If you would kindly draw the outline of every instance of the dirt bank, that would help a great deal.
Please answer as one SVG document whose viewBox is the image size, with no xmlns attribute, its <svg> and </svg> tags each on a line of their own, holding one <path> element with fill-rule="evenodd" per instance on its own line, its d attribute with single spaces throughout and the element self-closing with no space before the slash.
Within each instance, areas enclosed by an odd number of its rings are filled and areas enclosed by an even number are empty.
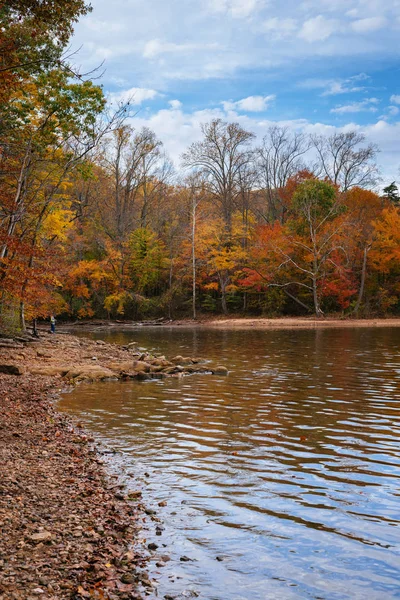
<svg viewBox="0 0 400 600">
<path fill-rule="evenodd" d="M 376 319 L 343 319 L 325 318 L 321 319 L 311 318 L 278 318 L 274 319 L 258 318 L 221 318 L 204 322 L 206 326 L 221 328 L 244 328 L 267 329 L 288 329 L 311 328 L 358 328 L 381 327 L 400 327 L 400 318 Z"/>
<path fill-rule="evenodd" d="M 154 321 L 139 322 L 127 321 L 81 321 L 62 325 L 61 329 L 72 331 L 99 331 L 113 329 L 134 329 L 138 327 L 191 327 L 228 329 L 232 328 L 277 329 L 298 329 L 321 328 L 354 328 L 387 327 L 400 327 L 400 318 L 355 319 L 323 318 L 317 319 L 313 317 L 289 317 L 285 318 L 239 317 L 232 316 L 228 317 L 221 316 L 213 317 L 203 315 L 196 320 L 190 319 L 166 320 L 159 319 Z"/>
<path fill-rule="evenodd" d="M 68 385 L 87 380 L 179 376 L 205 368 L 192 358 L 177 357 L 174 362 L 138 352 L 134 344 L 124 347 L 74 337 L 70 335 L 42 333 L 40 341 L 0 339 L 0 600 L 31 600 L 38 598 L 57 600 L 93 598 L 98 600 L 137 599 L 155 592 L 145 570 L 147 557 L 153 549 L 136 543 L 142 520 L 149 520 L 139 492 L 127 493 L 105 471 L 95 440 L 83 432 L 79 425 L 57 412 L 54 406 L 57 394 Z"/>
</svg>

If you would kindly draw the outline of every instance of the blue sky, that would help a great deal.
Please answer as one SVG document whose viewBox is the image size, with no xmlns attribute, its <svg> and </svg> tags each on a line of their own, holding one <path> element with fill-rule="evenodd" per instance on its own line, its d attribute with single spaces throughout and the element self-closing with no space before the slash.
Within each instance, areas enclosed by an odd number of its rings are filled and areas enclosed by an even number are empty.
<svg viewBox="0 0 400 600">
<path fill-rule="evenodd" d="M 150 126 L 163 142 L 167 151 L 178 166 L 180 155 L 190 143 L 200 138 L 200 124 L 216 117 L 238 122 L 261 139 L 272 122 L 278 122 L 294 129 L 317 133 L 328 133 L 338 130 L 358 129 L 381 148 L 379 159 L 384 181 L 399 179 L 400 141 L 400 0 L 251 0 L 92 0 L 93 12 L 78 23 L 73 44 L 74 49 L 81 47 L 78 60 L 85 71 L 104 62 L 105 72 L 102 82 L 106 92 L 117 99 L 132 97 L 137 113 L 133 120 L 136 127 Z"/>
</svg>

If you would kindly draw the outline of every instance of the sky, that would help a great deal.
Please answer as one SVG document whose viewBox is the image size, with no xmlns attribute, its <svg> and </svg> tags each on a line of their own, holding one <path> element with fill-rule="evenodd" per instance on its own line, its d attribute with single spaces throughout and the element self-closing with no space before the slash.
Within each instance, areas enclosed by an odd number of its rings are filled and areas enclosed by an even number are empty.
<svg viewBox="0 0 400 600">
<path fill-rule="evenodd" d="M 167 152 L 179 169 L 181 155 L 190 143 L 201 139 L 201 124 L 215 118 L 238 122 L 261 140 L 271 124 L 278 123 L 294 130 L 320 134 L 354 130 L 362 133 L 380 148 L 378 160 L 382 173 L 382 185 L 400 179 L 400 43 L 400 0 L 203 0 L 92 0 L 93 12 L 80 20 L 75 29 L 72 48 L 79 51 L 75 61 L 84 72 L 103 64 L 104 73 L 100 81 L 111 100 L 132 99 L 135 116 L 131 119 L 136 128 L 150 127 L 162 141 Z"/>
</svg>

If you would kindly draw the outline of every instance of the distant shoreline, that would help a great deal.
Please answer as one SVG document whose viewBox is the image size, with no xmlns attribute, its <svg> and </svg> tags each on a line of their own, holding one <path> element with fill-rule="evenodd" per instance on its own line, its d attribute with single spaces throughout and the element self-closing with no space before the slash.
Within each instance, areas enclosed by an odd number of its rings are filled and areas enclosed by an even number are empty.
<svg viewBox="0 0 400 600">
<path fill-rule="evenodd" d="M 197 320 L 189 319 L 165 320 L 146 321 L 142 322 L 134 321 L 107 321 L 103 320 L 81 321 L 70 323 L 60 323 L 59 330 L 101 330 L 114 328 L 123 329 L 150 327 L 178 327 L 228 329 L 258 329 L 262 330 L 275 329 L 357 328 L 380 328 L 400 327 L 400 318 L 352 319 L 324 318 L 318 319 L 311 317 L 265 318 L 259 317 L 252 318 L 248 317 L 228 317 L 206 318 L 202 317 Z"/>
</svg>

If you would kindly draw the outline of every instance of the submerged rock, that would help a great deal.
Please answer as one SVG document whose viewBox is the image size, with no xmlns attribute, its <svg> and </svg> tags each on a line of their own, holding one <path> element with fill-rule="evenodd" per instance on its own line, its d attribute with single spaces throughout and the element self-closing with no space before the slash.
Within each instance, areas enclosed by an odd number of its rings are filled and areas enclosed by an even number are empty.
<svg viewBox="0 0 400 600">
<path fill-rule="evenodd" d="M 229 373 L 227 368 L 223 366 L 217 366 L 214 370 L 213 368 L 213 373 L 217 375 L 228 375 L 228 373 Z"/>
</svg>

